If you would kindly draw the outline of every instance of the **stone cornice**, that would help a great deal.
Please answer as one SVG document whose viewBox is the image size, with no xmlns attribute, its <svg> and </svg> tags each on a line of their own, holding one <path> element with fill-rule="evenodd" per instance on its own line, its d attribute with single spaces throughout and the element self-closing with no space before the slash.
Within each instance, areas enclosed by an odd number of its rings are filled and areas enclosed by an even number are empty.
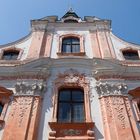
<svg viewBox="0 0 140 140">
<path fill-rule="evenodd" d="M 58 59 L 46 58 L 40 58 L 35 60 L 17 61 L 20 62 L 15 65 L 11 64 L 4 64 L 0 66 L 0 79 L 2 80 L 7 78 L 8 79 L 27 79 L 31 78 L 36 79 L 44 79 L 48 78 L 49 75 L 50 77 L 51 69 L 55 68 L 70 67 L 86 68 L 87 70 L 91 70 L 91 72 L 92 76 L 99 80 L 101 78 L 106 79 L 111 77 L 133 79 L 140 79 L 140 64 L 128 66 L 129 65 L 124 65 L 124 62 L 116 60 L 95 58 L 91 59 L 85 58 L 81 58 L 74 56 L 70 57 L 63 57 Z"/>
</svg>

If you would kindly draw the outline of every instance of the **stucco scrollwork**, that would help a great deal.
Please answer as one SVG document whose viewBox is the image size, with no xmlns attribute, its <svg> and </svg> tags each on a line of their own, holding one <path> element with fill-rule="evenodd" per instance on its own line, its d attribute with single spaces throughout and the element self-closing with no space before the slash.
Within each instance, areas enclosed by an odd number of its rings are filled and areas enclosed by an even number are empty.
<svg viewBox="0 0 140 140">
<path fill-rule="evenodd" d="M 22 82 L 18 82 L 15 86 L 15 92 L 16 90 L 15 94 L 16 96 L 25 95 L 29 95 L 27 96 L 31 95 L 34 96 L 32 95 L 37 96 L 43 96 L 43 94 L 46 88 L 45 84 L 41 82 L 39 83 L 30 84 Z"/>
<path fill-rule="evenodd" d="M 105 83 L 101 82 L 97 82 L 96 89 L 99 96 L 99 97 L 103 96 L 116 95 L 126 95 L 127 91 L 128 88 L 126 84 L 122 83 L 110 84 L 106 82 Z"/>
</svg>

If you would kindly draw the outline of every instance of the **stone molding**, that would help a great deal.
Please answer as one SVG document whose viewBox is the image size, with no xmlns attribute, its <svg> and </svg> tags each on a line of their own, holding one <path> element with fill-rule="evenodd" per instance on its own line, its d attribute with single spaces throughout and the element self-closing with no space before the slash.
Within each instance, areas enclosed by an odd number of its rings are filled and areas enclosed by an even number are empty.
<svg viewBox="0 0 140 140">
<path fill-rule="evenodd" d="M 100 97 L 104 96 L 117 95 L 126 96 L 127 94 L 127 90 L 128 88 L 126 84 L 122 83 L 118 83 L 112 84 L 105 82 L 97 82 L 96 89 L 99 96 Z"/>
<path fill-rule="evenodd" d="M 36 83 L 30 84 L 22 82 L 18 82 L 15 86 L 15 94 L 13 95 L 18 96 L 43 96 L 46 88 L 46 85 L 44 83 L 40 82 L 41 83 Z"/>
</svg>

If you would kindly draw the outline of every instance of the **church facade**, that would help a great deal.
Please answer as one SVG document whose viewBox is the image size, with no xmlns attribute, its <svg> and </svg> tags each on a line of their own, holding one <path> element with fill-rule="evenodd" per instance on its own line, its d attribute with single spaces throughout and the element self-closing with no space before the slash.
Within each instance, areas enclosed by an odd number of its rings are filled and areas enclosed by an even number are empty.
<svg viewBox="0 0 140 140">
<path fill-rule="evenodd" d="M 0 45 L 0 140 L 140 140 L 140 46 L 135 44 L 130 43 L 123 40 L 114 35 L 111 30 L 111 21 L 95 17 L 87 16 L 82 19 L 71 9 L 60 19 L 56 16 L 49 16 L 44 18 L 31 21 L 31 33 L 25 37 L 15 42 L 4 45 Z"/>
</svg>

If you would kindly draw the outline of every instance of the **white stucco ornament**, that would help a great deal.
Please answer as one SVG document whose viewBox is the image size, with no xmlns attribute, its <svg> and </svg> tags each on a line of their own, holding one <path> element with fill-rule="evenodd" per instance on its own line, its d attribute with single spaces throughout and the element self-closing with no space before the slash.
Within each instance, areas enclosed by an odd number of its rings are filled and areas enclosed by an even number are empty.
<svg viewBox="0 0 140 140">
<path fill-rule="evenodd" d="M 128 87 L 127 86 L 126 84 L 122 83 L 118 83 L 112 84 L 105 82 L 97 82 L 96 88 L 97 92 L 100 97 L 102 96 L 117 95 L 125 95 L 126 97 Z"/>
<path fill-rule="evenodd" d="M 45 84 L 43 83 L 35 83 L 31 84 L 22 82 L 18 82 L 15 86 L 15 92 L 16 90 L 15 95 L 18 96 L 29 95 L 27 96 L 31 95 L 30 96 L 32 95 L 37 96 L 42 96 L 46 88 Z"/>
<path fill-rule="evenodd" d="M 65 77 L 65 81 L 63 82 L 68 83 L 77 83 L 79 79 L 79 77 L 77 76 L 73 76 L 75 75 L 71 73 L 70 75 Z"/>
</svg>

